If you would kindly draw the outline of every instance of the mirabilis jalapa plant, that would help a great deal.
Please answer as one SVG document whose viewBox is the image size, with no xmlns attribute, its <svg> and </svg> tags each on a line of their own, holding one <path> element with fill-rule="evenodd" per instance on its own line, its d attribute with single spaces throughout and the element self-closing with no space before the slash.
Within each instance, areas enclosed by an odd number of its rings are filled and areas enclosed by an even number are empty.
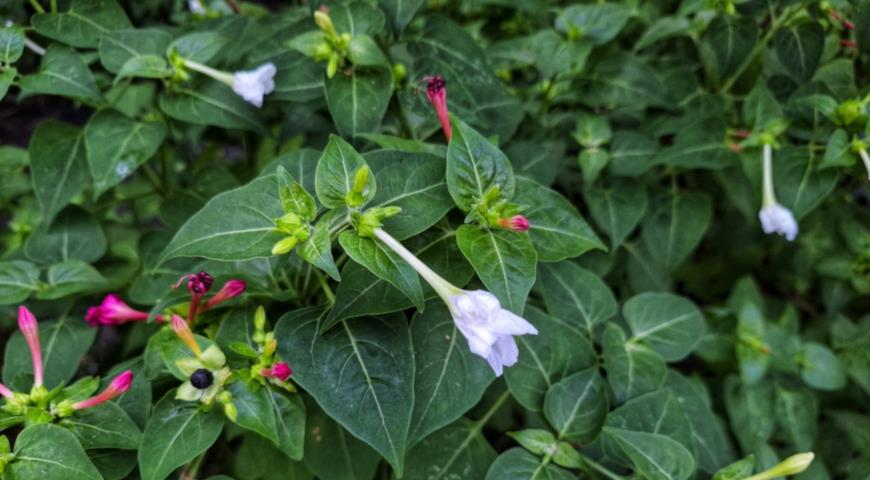
<svg viewBox="0 0 870 480">
<path fill-rule="evenodd" d="M 215 480 L 440 478 L 495 479 L 864 479 L 870 471 L 865 440 L 868 342 L 870 137 L 867 76 L 870 11 L 862 2 L 679 1 L 675 2 L 448 2 L 341 0 L 313 2 L 30 0 L 0 6 L 1 150 L 0 302 L 22 327 L 6 343 L 0 391 L 0 476 L 11 479 L 211 479 Z"/>
</svg>

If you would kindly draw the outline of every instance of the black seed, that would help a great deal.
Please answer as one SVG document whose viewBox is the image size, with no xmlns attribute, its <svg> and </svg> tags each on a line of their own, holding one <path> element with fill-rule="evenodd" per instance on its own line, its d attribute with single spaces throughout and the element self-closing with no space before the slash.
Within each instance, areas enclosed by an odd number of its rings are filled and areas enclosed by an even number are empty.
<svg viewBox="0 0 870 480">
<path fill-rule="evenodd" d="M 209 370 L 203 369 L 198 369 L 190 376 L 190 381 L 193 386 L 198 389 L 205 389 L 209 387 L 213 384 L 213 374 Z"/>
</svg>

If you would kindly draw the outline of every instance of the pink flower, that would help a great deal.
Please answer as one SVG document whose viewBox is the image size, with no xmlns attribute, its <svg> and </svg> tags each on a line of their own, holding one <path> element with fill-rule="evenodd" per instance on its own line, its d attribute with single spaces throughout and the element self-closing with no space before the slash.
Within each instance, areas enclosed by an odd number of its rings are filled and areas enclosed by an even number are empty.
<svg viewBox="0 0 870 480">
<path fill-rule="evenodd" d="M 39 387 L 43 385 L 43 368 L 37 320 L 31 312 L 24 306 L 20 306 L 18 318 L 19 327 L 31 352 L 34 374 L 34 386 Z"/>
<path fill-rule="evenodd" d="M 188 322 L 183 318 L 177 315 L 172 315 L 171 326 L 176 334 L 191 350 L 198 358 L 202 353 L 201 349 L 189 327 Z"/>
<path fill-rule="evenodd" d="M 260 371 L 262 376 L 268 378 L 273 378 L 277 379 L 281 381 L 286 381 L 292 374 L 292 368 L 285 362 L 280 362 L 273 364 L 271 368 L 264 368 Z"/>
<path fill-rule="evenodd" d="M 112 293 L 105 296 L 100 306 L 89 307 L 85 318 L 88 324 L 94 327 L 101 325 L 120 325 L 132 321 L 143 321 L 148 319 L 149 313 L 136 310 L 127 305 L 118 295 Z M 162 321 L 164 317 L 157 315 L 157 320 Z"/>
<path fill-rule="evenodd" d="M 114 399 L 128 391 L 132 384 L 133 380 L 133 372 L 128 369 L 112 380 L 108 387 L 100 393 L 86 400 L 75 403 L 72 408 L 75 410 L 79 410 L 92 407 Z"/>
<path fill-rule="evenodd" d="M 227 281 L 219 291 L 206 302 L 201 311 L 205 311 L 214 307 L 224 302 L 240 295 L 246 290 L 246 283 L 242 280 L 232 279 Z"/>
<path fill-rule="evenodd" d="M 10 389 L 1 383 L 0 384 L 0 395 L 1 395 L 6 398 L 11 398 L 15 395 L 14 394 Z"/>
<path fill-rule="evenodd" d="M 428 100 L 435 110 L 445 136 L 449 142 L 452 136 L 452 129 L 447 106 L 446 95 L 446 81 L 439 75 L 426 77 L 427 84 L 426 95 Z"/>
<path fill-rule="evenodd" d="M 194 324 L 201 300 L 211 287 L 213 283 L 213 277 L 206 272 L 202 271 L 195 274 L 190 274 L 182 276 L 177 283 L 172 286 L 177 289 L 186 278 L 187 282 L 187 287 L 192 299 L 188 313 L 188 323 Z"/>
<path fill-rule="evenodd" d="M 518 232 L 525 232 L 530 228 L 530 224 L 528 220 L 525 216 L 521 215 L 515 215 L 509 219 L 504 219 L 506 218 L 499 219 L 499 225 L 504 228 L 512 230 Z"/>
</svg>

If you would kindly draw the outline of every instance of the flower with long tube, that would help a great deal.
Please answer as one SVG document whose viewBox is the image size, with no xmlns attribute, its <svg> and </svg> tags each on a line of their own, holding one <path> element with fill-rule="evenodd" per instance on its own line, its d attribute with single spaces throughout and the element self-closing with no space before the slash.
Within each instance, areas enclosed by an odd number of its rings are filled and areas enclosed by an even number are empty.
<svg viewBox="0 0 870 480">
<path fill-rule="evenodd" d="M 398 241 L 381 228 L 375 228 L 372 232 L 375 237 L 401 257 L 417 271 L 447 305 L 456 326 L 467 340 L 471 352 L 486 359 L 496 376 L 502 375 L 504 367 L 510 367 L 517 362 L 519 352 L 514 336 L 523 335 L 535 335 L 539 332 L 533 325 L 519 316 L 502 308 L 498 299 L 490 293 L 484 290 L 467 291 L 456 287 L 432 270 Z"/>
<path fill-rule="evenodd" d="M 33 388 L 37 389 L 43 386 L 43 366 L 37 320 L 33 314 L 24 306 L 19 306 L 18 320 L 19 328 L 30 350 L 33 367 L 34 379 Z"/>
<path fill-rule="evenodd" d="M 778 202 L 774 191 L 772 161 L 772 147 L 771 142 L 765 141 L 763 145 L 763 198 L 762 207 L 759 213 L 759 219 L 761 223 L 763 231 L 768 234 L 775 233 L 783 236 L 789 241 L 793 241 L 796 237 L 799 231 L 799 227 L 791 211 Z"/>
</svg>

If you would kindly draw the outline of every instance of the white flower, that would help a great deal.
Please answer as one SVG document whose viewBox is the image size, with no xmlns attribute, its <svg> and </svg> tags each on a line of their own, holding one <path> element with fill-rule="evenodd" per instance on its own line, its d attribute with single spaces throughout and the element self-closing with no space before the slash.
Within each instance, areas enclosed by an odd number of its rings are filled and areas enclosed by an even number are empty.
<svg viewBox="0 0 870 480">
<path fill-rule="evenodd" d="M 202 4 L 201 0 L 188 0 L 188 7 L 190 12 L 194 14 L 201 15 L 206 15 L 207 11 L 203 4 Z"/>
<path fill-rule="evenodd" d="M 799 231 L 798 225 L 791 211 L 777 202 L 764 206 L 759 212 L 759 219 L 761 223 L 763 231 L 768 234 L 775 233 L 783 236 L 789 241 L 793 241 L 796 237 Z"/>
<path fill-rule="evenodd" d="M 471 352 L 486 359 L 496 376 L 502 376 L 503 368 L 514 365 L 518 358 L 518 348 L 513 336 L 530 334 L 537 335 L 537 329 L 524 319 L 501 307 L 499 300 L 492 294 L 484 290 L 468 291 L 460 289 L 448 282 L 432 270 L 394 238 L 379 227 L 373 230 L 375 236 L 412 266 L 424 280 L 428 282 L 448 306 L 456 326 L 467 340 Z"/>
<path fill-rule="evenodd" d="M 232 87 L 235 92 L 248 102 L 258 107 L 262 106 L 264 96 L 272 92 L 275 86 L 274 77 L 276 70 L 275 64 L 267 63 L 251 71 L 240 71 L 234 73 Z"/>
<path fill-rule="evenodd" d="M 537 329 L 526 320 L 502 308 L 497 298 L 489 292 L 483 290 L 463 291 L 451 296 L 449 306 L 455 325 L 466 338 L 471 352 L 485 358 L 497 376 L 503 375 L 503 367 L 514 366 L 518 357 L 518 349 L 513 336 L 530 334 L 537 335 Z"/>
</svg>

